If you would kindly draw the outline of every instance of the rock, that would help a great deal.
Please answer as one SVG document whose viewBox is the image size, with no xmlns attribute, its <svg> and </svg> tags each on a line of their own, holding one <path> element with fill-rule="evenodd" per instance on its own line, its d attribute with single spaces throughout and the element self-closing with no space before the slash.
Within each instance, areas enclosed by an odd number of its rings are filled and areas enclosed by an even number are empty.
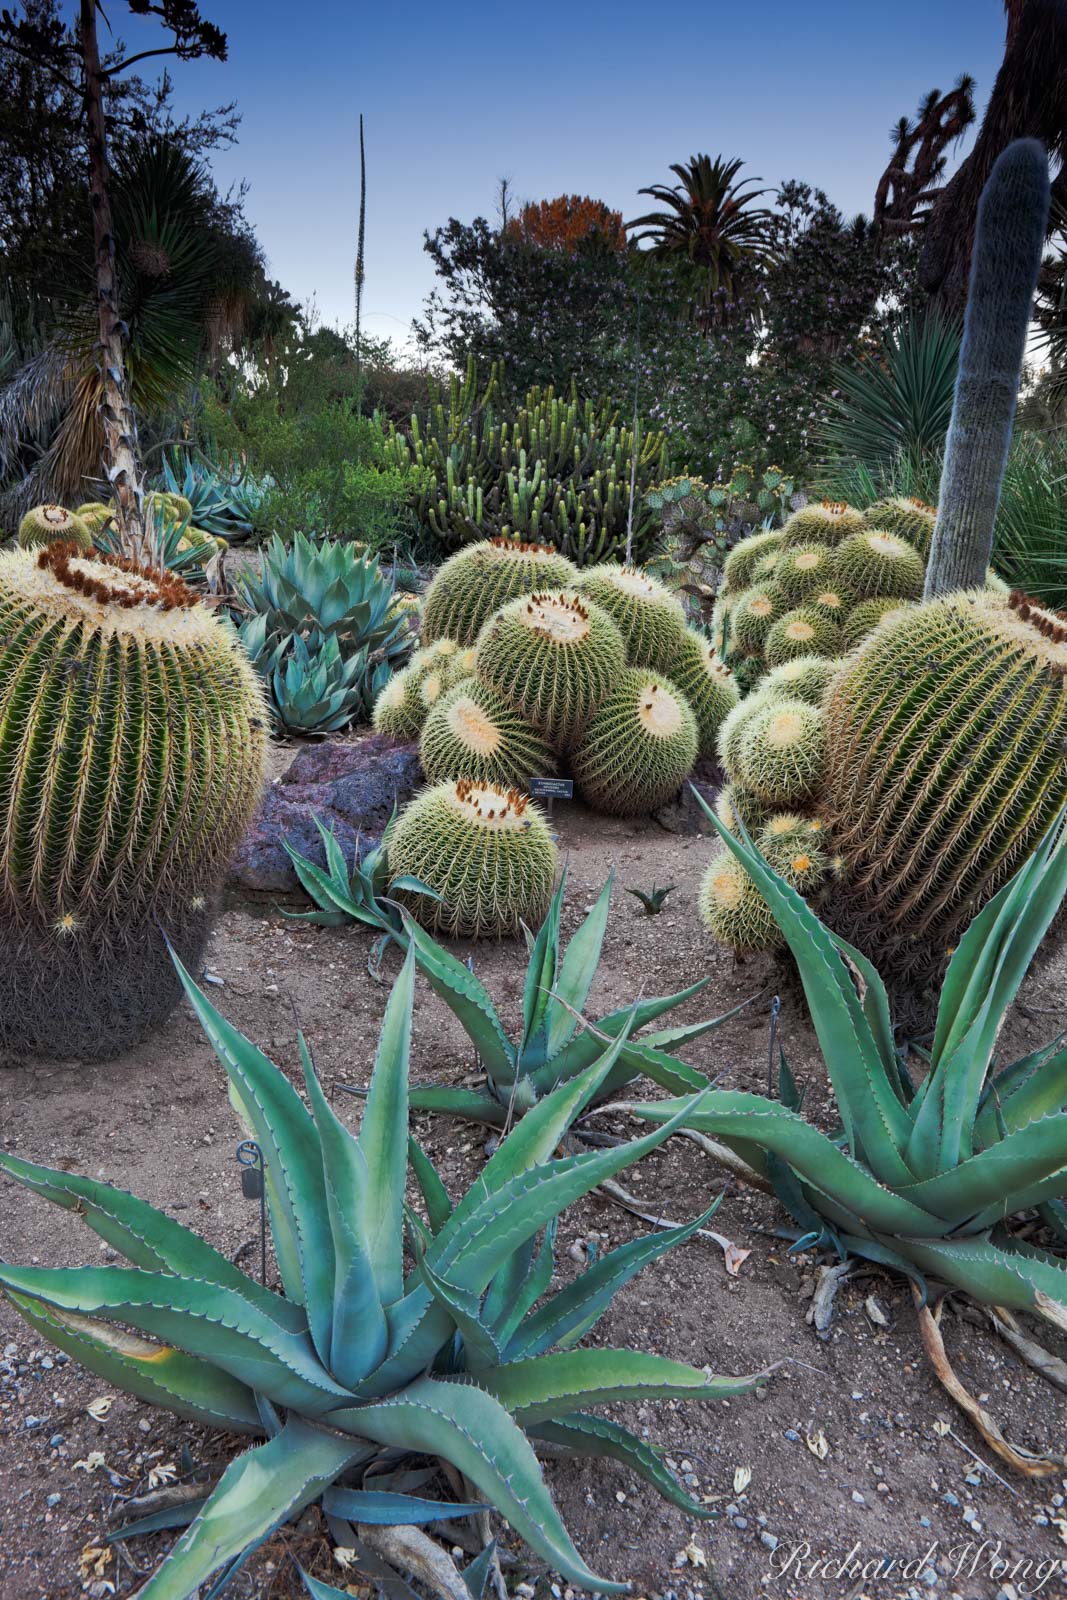
<svg viewBox="0 0 1067 1600">
<path fill-rule="evenodd" d="M 299 889 L 297 877 L 283 845 L 283 839 L 319 866 L 325 866 L 325 854 L 314 818 L 332 828 L 350 864 L 360 855 L 378 843 L 395 805 L 402 806 L 423 780 L 416 745 L 372 733 L 355 742 L 327 740 L 301 749 L 281 779 L 268 789 L 259 811 L 239 849 L 231 871 L 231 879 L 238 887 L 258 893 L 289 893 Z"/>
<path fill-rule="evenodd" d="M 673 800 L 654 814 L 654 819 L 665 831 L 680 835 L 712 834 L 713 830 L 693 793 L 694 787 L 709 806 L 713 806 L 723 780 L 720 770 L 713 761 L 705 759 L 698 762 L 691 775 Z"/>
</svg>

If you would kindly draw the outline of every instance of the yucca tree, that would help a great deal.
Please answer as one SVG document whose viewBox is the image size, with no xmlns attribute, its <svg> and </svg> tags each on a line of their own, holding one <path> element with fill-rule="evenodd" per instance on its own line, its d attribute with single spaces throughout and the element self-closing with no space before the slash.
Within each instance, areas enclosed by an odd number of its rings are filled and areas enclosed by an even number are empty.
<svg viewBox="0 0 1067 1600">
<path fill-rule="evenodd" d="M 78 1214 L 132 1265 L 63 1269 L 0 1265 L 0 1289 L 32 1327 L 117 1388 L 228 1431 L 267 1435 L 269 1442 L 236 1459 L 202 1502 L 183 1508 L 171 1525 L 189 1524 L 138 1600 L 190 1600 L 214 1571 L 225 1569 L 217 1594 L 252 1551 L 297 1511 L 319 1499 L 338 1543 L 356 1546 L 354 1523 L 425 1524 L 485 1508 L 401 1493 L 389 1477 L 410 1458 L 445 1461 L 550 1564 L 573 1582 L 611 1594 L 628 1587 L 592 1573 L 572 1543 L 543 1478 L 533 1444 L 541 1439 L 580 1455 L 608 1455 L 625 1462 L 689 1515 L 709 1515 L 686 1495 L 645 1441 L 588 1409 L 623 1398 L 733 1397 L 755 1389 L 767 1374 L 724 1380 L 655 1354 L 575 1346 L 639 1268 L 690 1236 L 707 1218 L 631 1242 L 602 1257 L 574 1282 L 551 1294 L 556 1219 L 565 1208 L 663 1142 L 677 1121 L 623 1147 L 560 1157 L 553 1152 L 614 1068 L 624 1036 L 582 1073 L 539 1102 L 501 1143 L 469 1191 L 454 1206 L 426 1154 L 408 1136 L 408 1080 L 415 959 L 411 949 L 388 1003 L 359 1136 L 351 1135 L 327 1100 L 301 1036 L 306 1102 L 277 1067 L 218 1013 L 180 965 L 185 990 L 228 1076 L 233 1108 L 262 1153 L 271 1231 L 283 1293 L 252 1279 L 166 1214 L 111 1186 L 0 1154 L 0 1169 L 32 1191 Z M 405 1203 L 409 1167 L 424 1199 L 425 1221 Z"/>
<path fill-rule="evenodd" d="M 925 1275 L 934 1276 L 988 1304 L 1030 1311 L 1067 1330 L 1067 1263 L 1012 1230 L 1011 1219 L 1034 1209 L 1060 1239 L 1067 1239 L 1067 1053 L 1063 1037 L 1007 1065 L 996 1061 L 996 1042 L 1006 1014 L 1067 889 L 1067 833 L 1062 816 L 1031 857 L 974 919 L 952 957 L 943 983 L 926 1076 L 916 1088 L 895 1043 L 886 991 L 871 961 L 826 928 L 804 900 L 778 877 L 744 834 L 735 839 L 704 806 L 709 821 L 767 899 L 796 961 L 842 1122 L 836 1134 L 825 1134 L 803 1119 L 786 1068 L 784 1103 L 744 1092 L 710 1091 L 700 1100 L 633 1104 L 638 1117 L 666 1125 L 676 1121 L 721 1139 L 768 1177 L 800 1228 L 797 1248 L 826 1246 L 902 1270 L 926 1293 Z"/>
<path fill-rule="evenodd" d="M 733 296 L 736 279 L 745 271 L 757 270 L 772 258 L 770 228 L 774 217 L 769 210 L 753 204 L 769 190 L 749 187 L 747 180 L 737 181 L 743 162 L 698 154 L 687 162 L 671 164 L 679 183 L 672 186 L 657 184 L 638 190 L 665 208 L 640 216 L 625 225 L 636 242 L 649 241 L 651 255 L 667 261 L 684 263 L 691 269 L 698 287 L 699 315 L 708 319 L 716 295 Z"/>
</svg>

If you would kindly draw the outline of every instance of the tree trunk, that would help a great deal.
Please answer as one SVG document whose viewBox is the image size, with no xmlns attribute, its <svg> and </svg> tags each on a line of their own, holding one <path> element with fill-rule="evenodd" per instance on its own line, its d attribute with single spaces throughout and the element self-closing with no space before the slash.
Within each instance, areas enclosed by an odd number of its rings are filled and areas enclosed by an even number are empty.
<svg viewBox="0 0 1067 1600">
<path fill-rule="evenodd" d="M 940 194 L 927 226 L 919 271 L 919 283 L 949 317 L 961 316 L 966 301 L 978 201 L 998 155 L 1014 140 L 1027 137 L 1039 139 L 1052 156 L 1067 156 L 1067 0 L 1005 0 L 1007 23 L 1005 52 L 973 150 Z"/>
<path fill-rule="evenodd" d="M 104 470 L 114 497 L 121 541 L 126 553 L 139 559 L 144 553 L 143 499 L 138 465 L 136 425 L 129 397 L 125 347 L 125 328 L 119 312 L 103 95 L 103 84 L 96 23 L 96 0 L 80 0 L 79 33 L 84 65 L 84 99 L 88 141 L 99 338 L 98 353 L 101 378 L 100 414 L 104 438 Z"/>
</svg>

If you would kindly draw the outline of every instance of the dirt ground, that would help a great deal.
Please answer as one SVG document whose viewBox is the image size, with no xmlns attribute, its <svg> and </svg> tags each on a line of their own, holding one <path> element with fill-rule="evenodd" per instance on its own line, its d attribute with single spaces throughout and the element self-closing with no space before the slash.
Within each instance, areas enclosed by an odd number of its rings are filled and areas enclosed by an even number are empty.
<svg viewBox="0 0 1067 1600">
<path fill-rule="evenodd" d="M 697 1238 L 645 1271 L 624 1290 L 594 1336 L 737 1374 L 784 1361 L 763 1395 L 734 1402 L 619 1408 L 619 1414 L 667 1448 L 671 1462 L 715 1518 L 695 1525 L 613 1463 L 549 1463 L 548 1473 L 569 1529 L 589 1562 L 650 1600 L 927 1596 L 1010 1600 L 1067 1593 L 1067 1472 L 1029 1482 L 981 1466 L 989 1454 L 933 1377 L 920 1351 L 909 1294 L 897 1279 L 861 1267 L 841 1289 L 828 1339 L 806 1322 L 817 1262 L 792 1256 L 774 1230 L 786 1220 L 771 1201 L 728 1180 L 693 1143 L 674 1139 L 623 1180 L 657 1214 L 688 1219 L 726 1189 L 713 1226 L 748 1254 L 733 1277 L 718 1246 Z M 153 1468 L 209 1477 L 238 1444 L 118 1396 L 100 1421 L 86 1408 L 109 1387 L 40 1344 L 8 1306 L 0 1310 L 0 1598 L 14 1600 L 134 1593 L 173 1536 L 161 1534 L 78 1566 L 86 1548 L 100 1549 L 117 1505 L 147 1488 Z M 255 1205 L 242 1199 L 223 1073 L 187 1008 L 141 1048 L 104 1066 L 29 1061 L 0 1073 L 0 1140 L 25 1157 L 115 1181 L 174 1213 L 254 1271 Z M 710 973 L 711 987 L 680 1016 L 716 1015 L 775 980 L 769 961 L 734 965 L 699 928 L 694 902 L 709 840 L 593 816 L 570 804 L 557 810 L 561 849 L 570 863 L 564 926 L 571 933 L 614 865 L 617 877 L 613 914 L 591 1005 L 606 1010 L 641 993 L 667 992 Z M 233 902 L 220 920 L 207 960 L 215 1003 L 286 1070 L 296 1072 L 295 1018 L 306 1032 L 326 1087 L 350 1122 L 358 1106 L 339 1086 L 366 1084 L 387 991 L 367 976 L 368 936 L 288 922 L 276 907 Z M 958 1374 L 1019 1446 L 1060 1457 L 1067 1451 L 1067 1397 L 1040 1381 L 990 1332 L 948 1308 L 943 1329 Z M 17 1263 L 72 1264 L 114 1259 L 96 1237 L 63 1212 L 4 1182 L 2 1256 Z M 236 1581 L 230 1594 L 292 1600 L 299 1592 L 291 1550 L 321 1576 L 369 1595 L 333 1566 L 315 1511 L 274 1539 Z M 768 989 L 754 1006 L 689 1049 L 686 1057 L 730 1087 L 765 1087 Z M 447 1011 L 423 986 L 416 1009 L 413 1078 L 455 1083 L 474 1069 L 470 1047 Z M 1034 1016 L 1013 1012 L 1005 1048 L 1018 1054 L 1066 1026 L 1062 958 L 1028 980 L 1024 995 Z M 457 1193 L 484 1161 L 484 1135 L 463 1125 L 420 1116 L 416 1132 Z M 558 1251 L 563 1274 L 590 1235 L 617 1245 L 646 1226 L 597 1195 L 566 1217 Z M 813 1115 L 828 1119 L 825 1071 L 794 997 L 784 998 L 785 1044 Z M 523 957 L 513 944 L 475 946 L 474 963 L 511 1025 L 520 1017 Z M 649 885 L 676 883 L 662 916 L 645 919 L 623 887 Z M 575 1592 L 535 1568 L 526 1575 L 540 1600 Z"/>
</svg>

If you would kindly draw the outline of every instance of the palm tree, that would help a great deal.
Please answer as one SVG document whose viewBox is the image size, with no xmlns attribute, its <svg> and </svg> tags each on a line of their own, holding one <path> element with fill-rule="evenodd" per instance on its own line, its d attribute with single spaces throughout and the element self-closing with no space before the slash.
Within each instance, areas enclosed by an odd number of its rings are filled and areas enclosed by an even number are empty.
<svg viewBox="0 0 1067 1600">
<path fill-rule="evenodd" d="M 696 278 L 699 320 L 709 323 L 716 298 L 733 296 L 736 280 L 747 270 L 759 268 L 772 258 L 771 227 L 774 217 L 769 210 L 752 206 L 767 190 L 746 187 L 747 181 L 735 181 L 743 162 L 698 154 L 687 163 L 670 166 L 680 182 L 673 186 L 658 184 L 639 190 L 667 209 L 648 213 L 626 224 L 628 230 L 642 230 L 633 235 L 635 242 L 650 241 L 652 257 L 684 264 Z"/>
</svg>

